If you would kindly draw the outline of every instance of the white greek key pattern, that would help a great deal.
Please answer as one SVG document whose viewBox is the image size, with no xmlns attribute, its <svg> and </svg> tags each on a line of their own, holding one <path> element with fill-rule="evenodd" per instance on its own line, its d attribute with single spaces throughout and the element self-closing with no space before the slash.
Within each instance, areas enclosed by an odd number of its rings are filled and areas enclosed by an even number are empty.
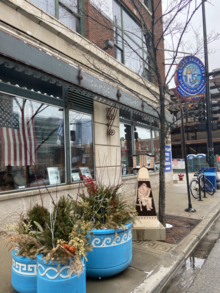
<svg viewBox="0 0 220 293">
<path fill-rule="evenodd" d="M 37 265 L 35 264 L 25 264 L 17 262 L 13 259 L 13 262 L 12 267 L 15 272 L 22 275 L 32 276 L 37 275 Z"/>
<path fill-rule="evenodd" d="M 42 276 L 46 275 L 47 278 L 53 280 L 57 278 L 59 276 L 64 279 L 68 278 L 72 275 L 73 271 L 71 274 L 70 276 L 67 272 L 65 275 L 61 274 L 63 270 L 70 269 L 70 266 L 66 266 L 59 270 L 53 267 L 48 267 L 50 268 L 45 269 L 43 265 L 39 264 L 38 265 L 38 272 L 40 276 Z M 47 273 L 51 271 L 53 271 L 57 274 L 55 276 L 51 276 Z M 42 273 L 40 269 L 40 267 L 43 271 Z"/>
<path fill-rule="evenodd" d="M 92 242 L 92 246 L 95 247 L 100 247 L 113 246 L 118 245 L 124 243 L 128 241 L 132 238 L 132 234 L 130 229 L 129 231 L 124 233 L 122 237 L 121 237 L 118 235 L 115 239 L 114 235 L 111 239 L 111 237 L 106 237 L 103 241 L 99 238 L 98 237 L 93 239 Z"/>
</svg>

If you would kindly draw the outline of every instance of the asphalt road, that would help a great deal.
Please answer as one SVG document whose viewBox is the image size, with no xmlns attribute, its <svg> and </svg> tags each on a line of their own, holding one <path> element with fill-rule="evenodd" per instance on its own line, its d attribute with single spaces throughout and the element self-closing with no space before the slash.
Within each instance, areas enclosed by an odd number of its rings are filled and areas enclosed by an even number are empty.
<svg viewBox="0 0 220 293">
<path fill-rule="evenodd" d="M 219 293 L 220 291 L 220 280 L 219 276 L 220 268 L 220 239 L 218 239 L 215 245 L 209 255 L 207 259 L 199 272 L 196 277 L 193 283 L 187 292 L 188 293 Z"/>
</svg>

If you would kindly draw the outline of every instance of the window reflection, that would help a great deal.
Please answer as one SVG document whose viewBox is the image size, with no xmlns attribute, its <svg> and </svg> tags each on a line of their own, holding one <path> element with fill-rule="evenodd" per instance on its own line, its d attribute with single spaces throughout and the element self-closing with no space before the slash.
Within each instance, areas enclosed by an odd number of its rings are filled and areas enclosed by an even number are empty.
<svg viewBox="0 0 220 293">
<path fill-rule="evenodd" d="M 55 17 L 55 0 L 29 0 L 37 6 L 39 7 L 48 13 Z"/>
<path fill-rule="evenodd" d="M 125 35 L 124 38 L 124 43 L 125 61 L 125 65 L 127 66 L 135 72 L 139 74 L 140 75 L 142 75 L 143 71 L 143 63 L 142 52 L 142 48 L 138 47 L 130 38 Z"/>
<path fill-rule="evenodd" d="M 76 16 L 61 5 L 59 5 L 59 20 L 64 24 L 73 30 L 79 32 L 80 30 L 79 24 L 79 20 Z"/>
<path fill-rule="evenodd" d="M 63 111 L 56 107 L 22 98 L 1 93 L 0 96 L 0 169 L 0 189 L 1 191 L 58 184 L 65 182 L 64 147 L 63 115 Z"/>
<path fill-rule="evenodd" d="M 71 155 L 71 172 L 72 182 L 76 182 L 83 179 L 83 175 L 88 176 L 94 179 L 94 173 L 93 150 L 93 143 L 92 120 L 92 116 L 84 113 L 74 111 L 70 111 L 69 115 L 70 127 L 70 133 Z"/>
<path fill-rule="evenodd" d="M 136 134 L 135 135 L 135 144 L 134 142 L 135 148 L 135 155 L 144 154 L 149 153 L 147 154 L 152 154 L 151 139 L 151 133 L 150 129 L 147 129 L 139 127 L 135 127 L 135 130 L 134 128 Z"/>
<path fill-rule="evenodd" d="M 122 171 L 122 175 L 133 174 L 133 168 L 132 151 L 132 147 L 131 130 L 131 126 L 126 124 L 120 123 L 120 137 L 121 155 L 121 161 Z"/>
<path fill-rule="evenodd" d="M 56 0 L 28 0 L 33 3 L 51 15 L 58 18 L 60 21 L 70 28 L 75 31 L 80 32 L 80 21 L 78 5 L 78 0 L 62 0 L 64 1 Z M 56 15 L 56 11 L 58 11 L 57 13 Z"/>
</svg>

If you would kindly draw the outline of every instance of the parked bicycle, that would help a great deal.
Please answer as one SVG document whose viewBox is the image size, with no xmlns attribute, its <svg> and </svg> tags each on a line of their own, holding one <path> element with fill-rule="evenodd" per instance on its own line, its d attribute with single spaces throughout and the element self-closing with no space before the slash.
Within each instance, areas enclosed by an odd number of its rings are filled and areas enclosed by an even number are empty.
<svg viewBox="0 0 220 293">
<path fill-rule="evenodd" d="M 200 181 L 200 188 L 201 192 L 204 192 L 204 187 L 205 189 L 205 190 L 208 194 L 213 195 L 215 191 L 215 189 L 213 185 L 210 181 L 210 180 L 206 178 L 204 172 L 209 168 L 207 168 L 202 171 L 203 170 L 201 170 L 193 175 L 197 177 L 197 178 L 192 179 L 190 183 L 190 191 L 192 195 L 195 199 L 198 199 L 199 197 L 199 179 Z M 205 180 L 205 185 L 204 183 Z"/>
</svg>

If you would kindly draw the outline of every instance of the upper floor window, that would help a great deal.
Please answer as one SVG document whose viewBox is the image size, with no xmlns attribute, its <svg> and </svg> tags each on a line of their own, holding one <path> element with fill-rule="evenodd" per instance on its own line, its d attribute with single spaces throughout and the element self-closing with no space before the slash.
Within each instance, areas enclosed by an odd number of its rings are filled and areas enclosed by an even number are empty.
<svg viewBox="0 0 220 293">
<path fill-rule="evenodd" d="M 58 19 L 67 26 L 72 29 L 80 33 L 80 23 L 79 4 L 79 0 L 50 0 L 29 0 L 33 3 L 45 11 Z"/>
<path fill-rule="evenodd" d="M 134 20 L 128 12 L 121 6 L 115 1 L 113 1 L 114 30 L 115 58 L 119 61 L 123 63 L 138 74 L 148 79 L 149 79 L 148 68 L 148 52 L 146 44 L 143 39 L 143 33 L 140 25 L 136 22 Z"/>
<path fill-rule="evenodd" d="M 146 6 L 151 12 L 152 7 L 151 2 L 153 0 L 141 0 Z"/>
</svg>

